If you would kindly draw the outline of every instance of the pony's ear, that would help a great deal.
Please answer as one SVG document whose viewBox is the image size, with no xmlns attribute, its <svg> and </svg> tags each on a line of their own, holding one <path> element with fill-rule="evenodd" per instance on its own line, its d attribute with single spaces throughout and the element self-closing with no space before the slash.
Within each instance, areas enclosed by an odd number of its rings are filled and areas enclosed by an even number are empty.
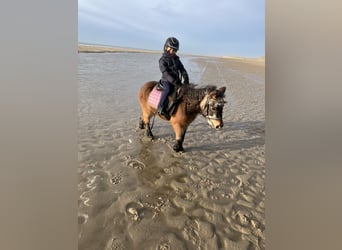
<svg viewBox="0 0 342 250">
<path fill-rule="evenodd" d="M 222 87 L 217 90 L 223 94 L 224 92 L 225 94 L 226 88 L 226 87 Z"/>
</svg>

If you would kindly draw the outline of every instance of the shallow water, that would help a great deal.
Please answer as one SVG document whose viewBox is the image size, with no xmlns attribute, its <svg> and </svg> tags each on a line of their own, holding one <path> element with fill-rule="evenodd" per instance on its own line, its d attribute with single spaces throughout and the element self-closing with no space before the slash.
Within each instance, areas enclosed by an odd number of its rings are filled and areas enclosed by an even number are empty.
<svg viewBox="0 0 342 250">
<path fill-rule="evenodd" d="M 190 76 L 190 81 L 200 85 L 213 84 L 227 87 L 227 106 L 224 110 L 224 128 L 218 131 L 209 129 L 203 117 L 198 117 L 189 127 L 184 143 L 185 153 L 174 153 L 171 148 L 173 143 L 173 132 L 169 123 L 156 118 L 153 130 L 156 139 L 152 141 L 144 139 L 143 132 L 137 129 L 140 112 L 137 94 L 143 83 L 152 80 L 159 80 L 160 74 L 158 66 L 159 54 L 131 53 L 79 53 L 79 60 L 79 201 L 79 249 L 255 249 L 265 249 L 264 188 L 265 172 L 264 145 L 264 76 L 261 72 L 243 71 L 216 58 L 180 56 Z"/>
</svg>

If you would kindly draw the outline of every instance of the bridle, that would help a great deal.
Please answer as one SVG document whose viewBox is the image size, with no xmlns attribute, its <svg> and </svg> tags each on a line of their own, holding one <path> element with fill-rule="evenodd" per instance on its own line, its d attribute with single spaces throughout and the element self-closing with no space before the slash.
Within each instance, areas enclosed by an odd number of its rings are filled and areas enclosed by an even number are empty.
<svg viewBox="0 0 342 250">
<path fill-rule="evenodd" d="M 225 101 L 221 98 L 215 101 L 215 102 L 209 99 L 211 98 L 207 97 L 207 99 L 203 109 L 201 109 L 201 113 L 208 121 L 212 123 L 211 119 L 212 120 L 221 120 L 222 118 L 222 116 L 221 117 L 217 117 L 217 114 L 211 115 L 209 111 L 211 106 L 215 104 L 216 108 L 218 108 L 223 109 L 223 108 Z M 222 111 L 221 114 L 222 115 Z"/>
</svg>

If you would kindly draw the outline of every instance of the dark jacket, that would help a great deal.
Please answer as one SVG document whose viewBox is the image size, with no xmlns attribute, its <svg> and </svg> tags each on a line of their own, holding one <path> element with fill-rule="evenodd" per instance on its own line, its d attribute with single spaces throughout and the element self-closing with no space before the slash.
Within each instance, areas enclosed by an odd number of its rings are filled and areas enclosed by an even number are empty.
<svg viewBox="0 0 342 250">
<path fill-rule="evenodd" d="M 184 67 L 182 63 L 177 55 L 175 55 L 172 57 L 166 52 L 164 52 L 162 56 L 159 60 L 159 67 L 162 74 L 161 82 L 162 81 L 166 81 L 170 83 L 175 86 L 177 85 L 181 85 L 181 80 L 183 76 L 184 82 L 185 83 L 189 83 L 189 78 L 187 72 Z"/>
</svg>

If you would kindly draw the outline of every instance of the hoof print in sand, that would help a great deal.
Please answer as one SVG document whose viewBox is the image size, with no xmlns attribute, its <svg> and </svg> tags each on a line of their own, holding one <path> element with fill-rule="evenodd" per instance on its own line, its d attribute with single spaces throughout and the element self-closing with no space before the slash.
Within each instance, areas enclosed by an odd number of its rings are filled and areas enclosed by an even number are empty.
<svg viewBox="0 0 342 250">
<path fill-rule="evenodd" d="M 141 215 L 139 211 L 140 211 L 142 207 L 138 203 L 132 202 L 128 204 L 127 203 L 125 210 L 126 210 L 126 214 L 134 221 L 140 221 L 142 219 Z"/>
</svg>

